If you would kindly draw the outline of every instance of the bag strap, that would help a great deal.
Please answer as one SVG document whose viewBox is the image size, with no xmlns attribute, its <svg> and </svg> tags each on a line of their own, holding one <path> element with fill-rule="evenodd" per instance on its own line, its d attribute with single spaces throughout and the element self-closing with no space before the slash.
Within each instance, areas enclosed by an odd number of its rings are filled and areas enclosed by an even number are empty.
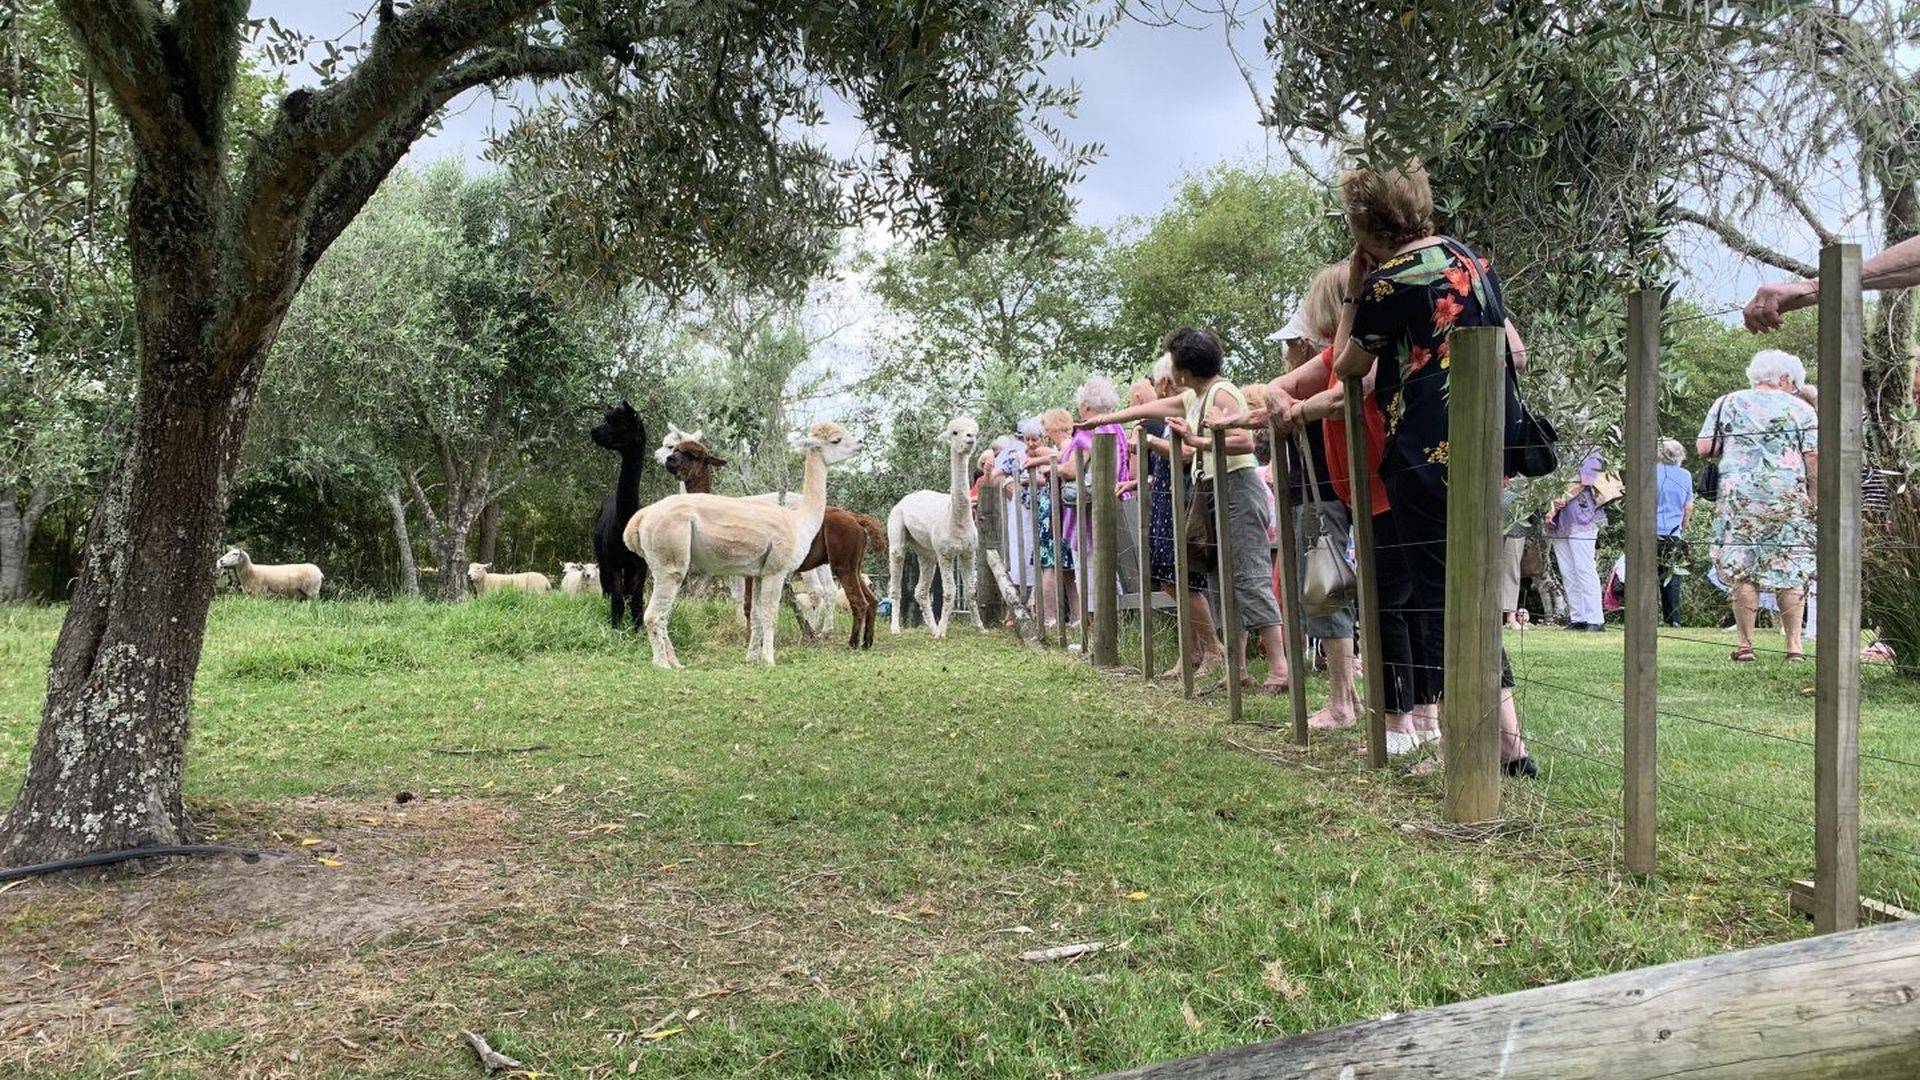
<svg viewBox="0 0 1920 1080">
<path fill-rule="evenodd" d="M 1714 413 L 1713 434 L 1711 442 L 1712 455 L 1716 460 L 1724 456 L 1724 435 L 1722 427 L 1722 415 L 1726 399 L 1724 395 L 1715 405 Z"/>
</svg>

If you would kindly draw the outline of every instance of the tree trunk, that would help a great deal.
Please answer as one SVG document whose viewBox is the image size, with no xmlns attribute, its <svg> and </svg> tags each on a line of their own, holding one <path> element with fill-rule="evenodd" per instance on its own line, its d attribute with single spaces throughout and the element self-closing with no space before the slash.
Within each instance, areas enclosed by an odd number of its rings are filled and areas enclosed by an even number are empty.
<svg viewBox="0 0 1920 1080">
<path fill-rule="evenodd" d="M 174 325 L 164 315 L 147 322 L 142 340 L 148 352 L 130 448 L 116 464 L 91 520 L 80 579 L 51 660 L 43 716 L 24 782 L 0 830 L 0 864 L 11 865 L 192 839 L 194 831 L 184 812 L 181 784 L 191 699 L 214 582 L 213 560 L 220 540 L 220 515 L 265 345 L 230 386 L 211 385 L 205 356 L 180 356 L 199 328 Z M 152 354 L 173 345 L 161 361 Z"/>
<path fill-rule="evenodd" d="M 500 513 L 499 501 L 493 501 L 486 504 L 479 519 L 479 531 L 478 552 L 475 561 L 491 564 L 496 560 Z"/>
<path fill-rule="evenodd" d="M 1911 402 L 1914 356 L 1914 294 L 1912 290 L 1882 291 L 1869 319 L 1863 352 L 1863 379 L 1865 383 L 1865 411 L 1870 439 L 1881 452 L 1893 450 L 1901 428 L 1894 415 Z M 1920 187 L 1912 182 L 1885 183 L 1889 177 L 1883 177 L 1884 237 L 1887 247 L 1920 234 Z"/>
<path fill-rule="evenodd" d="M 441 599 L 451 602 L 463 600 L 470 592 L 467 570 L 469 562 L 468 547 L 471 524 L 462 524 L 443 529 L 437 540 L 435 555 L 441 568 L 441 573 L 438 594 Z"/>
<path fill-rule="evenodd" d="M 407 520 L 405 504 L 399 489 L 390 489 L 384 493 L 390 513 L 393 533 L 399 560 L 401 577 L 400 588 L 402 595 L 416 598 L 420 596 L 419 576 Z"/>
<path fill-rule="evenodd" d="M 27 552 L 29 537 L 26 533 L 24 519 L 11 492 L 0 493 L 0 602 L 13 602 L 23 599 Z"/>
</svg>

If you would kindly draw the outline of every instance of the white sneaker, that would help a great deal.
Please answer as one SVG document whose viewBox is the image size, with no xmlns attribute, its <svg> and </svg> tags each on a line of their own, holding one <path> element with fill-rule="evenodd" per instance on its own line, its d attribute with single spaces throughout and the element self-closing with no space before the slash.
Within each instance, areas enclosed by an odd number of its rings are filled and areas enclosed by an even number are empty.
<svg viewBox="0 0 1920 1080">
<path fill-rule="evenodd" d="M 1385 733 L 1386 739 L 1386 751 L 1391 756 L 1399 756 L 1412 753 L 1419 747 L 1420 741 L 1414 733 L 1389 730 Z"/>
</svg>

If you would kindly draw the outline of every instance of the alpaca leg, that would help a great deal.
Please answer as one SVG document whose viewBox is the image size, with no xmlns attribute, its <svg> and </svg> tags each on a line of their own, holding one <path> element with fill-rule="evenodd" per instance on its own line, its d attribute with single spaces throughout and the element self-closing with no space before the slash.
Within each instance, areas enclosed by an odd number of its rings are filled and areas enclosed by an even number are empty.
<svg viewBox="0 0 1920 1080">
<path fill-rule="evenodd" d="M 916 552 L 919 569 L 914 591 L 915 599 L 922 614 L 923 622 L 936 637 L 940 636 L 939 628 L 935 618 L 931 594 L 935 571 L 936 559 L 931 553 L 922 549 Z"/>
<path fill-rule="evenodd" d="M 974 621 L 977 629 L 986 629 L 981 613 L 982 606 L 979 592 L 980 586 L 977 563 L 977 552 L 970 546 L 963 555 L 965 571 L 964 580 L 967 587 L 973 591 L 971 607 Z"/>
<path fill-rule="evenodd" d="M 758 594 L 750 638 L 748 660 L 772 666 L 774 662 L 774 648 L 781 593 L 786 583 L 785 575 L 774 574 L 758 578 L 756 585 Z"/>
<path fill-rule="evenodd" d="M 836 571 L 835 576 L 836 584 L 846 593 L 852 625 L 848 644 L 850 649 L 858 649 L 865 608 L 865 597 L 859 587 L 857 571 L 842 574 Z"/>
<path fill-rule="evenodd" d="M 661 570 L 656 572 L 653 594 L 645 610 L 645 625 L 651 646 L 654 666 L 667 669 L 681 668 L 668 633 L 670 618 L 684 575 L 669 571 Z M 638 598 L 630 598 L 636 604 Z"/>
<path fill-rule="evenodd" d="M 904 563 L 906 552 L 902 543 L 897 539 L 892 542 L 889 551 L 889 583 L 888 596 L 892 598 L 892 609 L 890 614 L 891 632 L 897 635 L 901 629 L 901 621 L 904 598 L 901 592 Z"/>
<path fill-rule="evenodd" d="M 727 579 L 734 612 L 741 621 L 741 625 L 751 625 L 749 609 L 746 605 L 751 604 L 751 582 L 738 576 Z"/>
<path fill-rule="evenodd" d="M 835 601 L 836 580 L 830 566 L 824 565 L 807 572 L 805 576 L 812 602 L 813 630 L 823 636 L 832 632 L 837 605 Z"/>
<path fill-rule="evenodd" d="M 865 597 L 866 609 L 864 620 L 862 649 L 871 649 L 873 644 L 874 631 L 877 614 L 877 596 L 867 584 L 864 575 L 858 575 L 857 581 Z"/>
<path fill-rule="evenodd" d="M 936 636 L 942 638 L 947 636 L 957 596 L 956 587 L 956 577 L 953 558 L 943 553 L 938 556 L 943 602 Z"/>
</svg>

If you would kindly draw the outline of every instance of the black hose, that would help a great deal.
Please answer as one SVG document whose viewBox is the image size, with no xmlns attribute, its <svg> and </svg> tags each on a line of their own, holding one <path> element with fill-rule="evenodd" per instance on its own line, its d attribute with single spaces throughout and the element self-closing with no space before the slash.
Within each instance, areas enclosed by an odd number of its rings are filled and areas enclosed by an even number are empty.
<svg viewBox="0 0 1920 1080">
<path fill-rule="evenodd" d="M 256 862 L 262 855 L 282 853 L 220 845 L 202 844 L 156 845 L 110 852 L 99 852 L 77 857 L 21 867 L 0 869 L 0 883 L 62 871 L 107 865 L 139 858 L 228 854 L 239 854 L 247 863 Z"/>
</svg>

